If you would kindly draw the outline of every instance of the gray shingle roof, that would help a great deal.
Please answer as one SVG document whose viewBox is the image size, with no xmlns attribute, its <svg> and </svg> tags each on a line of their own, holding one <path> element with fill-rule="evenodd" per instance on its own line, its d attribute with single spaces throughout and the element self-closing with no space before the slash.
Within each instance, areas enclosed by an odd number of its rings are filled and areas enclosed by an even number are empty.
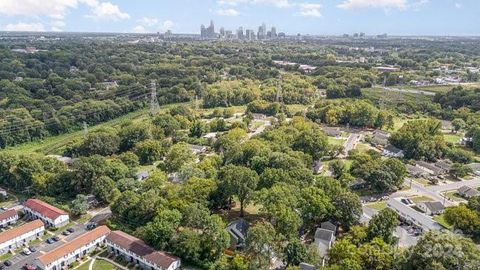
<svg viewBox="0 0 480 270">
<path fill-rule="evenodd" d="M 318 228 L 315 233 L 315 239 L 322 240 L 326 241 L 331 242 L 334 240 L 334 233 L 333 231 L 321 228 Z"/>
<path fill-rule="evenodd" d="M 425 202 L 421 203 L 424 204 L 426 208 L 430 210 L 430 211 L 435 213 L 444 210 L 444 207 L 442 203 L 438 201 L 433 201 L 435 202 Z"/>
<path fill-rule="evenodd" d="M 243 219 L 239 219 L 230 223 L 227 227 L 227 231 L 239 241 L 241 242 L 245 242 L 247 233 L 249 226 L 248 222 L 247 222 Z"/>
</svg>

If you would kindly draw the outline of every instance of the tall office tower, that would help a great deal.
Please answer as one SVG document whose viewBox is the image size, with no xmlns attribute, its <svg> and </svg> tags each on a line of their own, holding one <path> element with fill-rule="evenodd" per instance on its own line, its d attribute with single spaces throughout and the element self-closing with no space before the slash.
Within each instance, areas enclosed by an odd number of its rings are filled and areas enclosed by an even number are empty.
<svg viewBox="0 0 480 270">
<path fill-rule="evenodd" d="M 221 27 L 220 30 L 220 38 L 225 38 L 225 31 L 224 27 Z"/>
<path fill-rule="evenodd" d="M 241 40 L 245 39 L 244 38 L 244 34 L 243 27 L 239 27 L 237 31 L 237 38 Z"/>
<path fill-rule="evenodd" d="M 266 38 L 266 27 L 264 22 L 259 28 L 258 31 L 257 38 L 260 40 L 262 40 Z"/>
<path fill-rule="evenodd" d="M 277 36 L 277 34 L 276 27 L 272 27 L 271 30 L 271 38 L 276 38 Z"/>
<path fill-rule="evenodd" d="M 214 38 L 215 36 L 215 29 L 213 20 L 211 20 L 210 23 L 210 25 L 208 29 L 209 35 L 210 38 Z"/>
<path fill-rule="evenodd" d="M 270 31 L 268 31 L 266 36 L 268 39 L 272 39 L 272 32 Z"/>
<path fill-rule="evenodd" d="M 202 23 L 201 28 L 201 38 L 206 38 L 206 29 L 204 25 Z"/>
</svg>

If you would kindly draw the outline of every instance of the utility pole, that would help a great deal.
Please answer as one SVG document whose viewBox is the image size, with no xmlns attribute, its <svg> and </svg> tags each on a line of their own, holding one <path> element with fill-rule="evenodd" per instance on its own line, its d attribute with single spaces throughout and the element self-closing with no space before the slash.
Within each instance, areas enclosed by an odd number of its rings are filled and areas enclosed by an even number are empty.
<svg viewBox="0 0 480 270">
<path fill-rule="evenodd" d="M 88 126 L 86 122 L 84 120 L 83 122 L 83 133 L 84 139 L 87 137 L 88 133 Z"/>
<path fill-rule="evenodd" d="M 157 114 L 159 110 L 159 105 L 157 97 L 156 86 L 156 82 L 153 80 L 151 80 L 150 87 L 151 92 L 150 109 L 150 113 L 153 115 Z"/>
<path fill-rule="evenodd" d="M 199 102 L 198 97 L 199 96 L 195 95 L 194 106 L 195 110 L 198 111 L 199 107 Z"/>
</svg>

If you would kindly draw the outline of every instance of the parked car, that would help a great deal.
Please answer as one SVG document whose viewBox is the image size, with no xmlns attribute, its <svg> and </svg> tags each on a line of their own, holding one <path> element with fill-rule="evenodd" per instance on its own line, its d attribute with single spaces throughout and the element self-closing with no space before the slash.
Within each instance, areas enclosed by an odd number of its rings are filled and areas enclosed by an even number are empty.
<svg viewBox="0 0 480 270">
<path fill-rule="evenodd" d="M 65 231 L 61 233 L 63 234 L 62 235 L 66 236 L 70 235 L 70 232 L 66 231 Z"/>
<path fill-rule="evenodd" d="M 23 268 L 25 270 L 35 270 L 37 267 L 34 265 L 25 264 Z"/>
<path fill-rule="evenodd" d="M 24 248 L 26 249 L 23 249 L 22 253 L 25 255 L 27 255 L 27 256 L 31 254 L 32 253 L 28 248 Z"/>
<path fill-rule="evenodd" d="M 50 238 L 45 241 L 49 244 L 53 244 L 51 243 L 57 242 L 52 238 Z"/>
<path fill-rule="evenodd" d="M 73 228 L 68 228 L 67 231 L 71 233 L 75 232 L 75 229 Z"/>
<path fill-rule="evenodd" d="M 61 240 L 60 239 L 58 236 L 57 236 L 55 236 L 51 238 L 56 242 Z"/>
<path fill-rule="evenodd" d="M 5 262 L 4 260 L 4 265 L 7 266 L 11 266 L 12 264 L 12 262 L 8 260 L 6 260 Z"/>
<path fill-rule="evenodd" d="M 36 252 L 38 250 L 34 247 L 32 246 L 28 248 L 30 249 L 29 250 L 32 252 Z"/>
</svg>

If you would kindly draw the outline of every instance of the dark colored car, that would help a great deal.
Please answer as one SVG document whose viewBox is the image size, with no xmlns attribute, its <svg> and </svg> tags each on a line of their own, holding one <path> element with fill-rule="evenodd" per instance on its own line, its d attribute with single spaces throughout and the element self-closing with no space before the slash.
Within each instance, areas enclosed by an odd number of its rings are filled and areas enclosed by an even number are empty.
<svg viewBox="0 0 480 270">
<path fill-rule="evenodd" d="M 7 266 L 11 266 L 12 264 L 12 262 L 8 260 L 6 260 L 5 262 L 4 260 L 4 265 Z"/>
<path fill-rule="evenodd" d="M 63 234 L 62 235 L 66 236 L 70 235 L 70 232 L 66 231 L 65 231 L 61 233 Z"/>
<path fill-rule="evenodd" d="M 60 239 L 58 236 L 57 236 L 55 236 L 51 238 L 56 242 L 61 240 Z"/>
<path fill-rule="evenodd" d="M 55 242 L 56 241 L 52 238 L 50 238 L 45 241 L 49 244 L 51 244 Z"/>
<path fill-rule="evenodd" d="M 73 228 L 68 228 L 67 231 L 71 233 L 75 232 L 75 229 Z"/>
<path fill-rule="evenodd" d="M 30 249 L 29 250 L 32 252 L 36 252 L 38 250 L 34 247 L 32 246 L 28 248 Z"/>
</svg>

